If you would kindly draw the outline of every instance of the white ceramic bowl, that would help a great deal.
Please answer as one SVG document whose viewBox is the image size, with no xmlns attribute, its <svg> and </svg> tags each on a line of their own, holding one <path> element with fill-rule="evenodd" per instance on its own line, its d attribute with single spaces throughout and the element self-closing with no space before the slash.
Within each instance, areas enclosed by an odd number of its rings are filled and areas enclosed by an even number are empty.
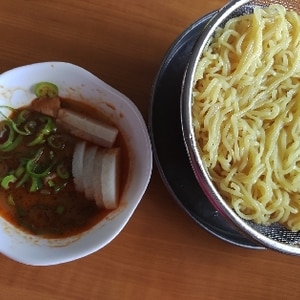
<svg viewBox="0 0 300 300">
<path fill-rule="evenodd" d="M 100 109 L 112 118 L 127 140 L 130 158 L 129 176 L 118 208 L 89 230 L 78 235 L 67 238 L 57 239 L 47 239 L 22 232 L 0 216 L 0 252 L 14 260 L 29 265 L 53 265 L 68 262 L 88 255 L 102 248 L 114 239 L 126 225 L 140 201 L 148 185 L 152 170 L 152 154 L 151 145 L 146 125 L 139 111 L 133 103 L 125 96 L 99 79 L 89 72 L 80 67 L 65 62 L 44 62 L 16 68 L 0 75 L 0 105 L 7 105 L 15 108 L 29 104 L 35 97 L 32 88 L 37 82 L 46 81 L 55 83 L 58 87 L 60 96 L 88 103 L 93 106 Z"/>
</svg>

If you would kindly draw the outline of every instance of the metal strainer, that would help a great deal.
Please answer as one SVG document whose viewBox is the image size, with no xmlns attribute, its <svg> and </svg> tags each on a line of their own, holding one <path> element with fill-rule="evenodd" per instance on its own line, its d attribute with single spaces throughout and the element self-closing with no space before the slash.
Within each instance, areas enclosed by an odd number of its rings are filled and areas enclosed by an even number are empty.
<svg viewBox="0 0 300 300">
<path fill-rule="evenodd" d="M 268 6 L 271 4 L 280 4 L 295 11 L 300 14 L 300 0 L 255 0 L 251 1 L 243 0 L 234 0 L 229 2 L 223 7 L 216 12 L 201 34 L 195 46 L 188 65 L 183 83 L 181 102 L 181 119 L 184 139 L 189 157 L 196 177 L 200 185 L 210 201 L 220 213 L 249 238 L 254 240 L 265 247 L 271 249 L 287 254 L 300 255 L 300 232 L 292 232 L 281 225 L 276 223 L 270 226 L 258 225 L 252 222 L 241 219 L 225 201 L 220 195 L 211 180 L 204 166 L 198 151 L 193 131 L 191 110 L 193 98 L 194 76 L 197 67 L 197 63 L 201 57 L 203 51 L 218 26 L 221 26 L 231 18 L 241 15 L 252 13 L 254 6 Z"/>
</svg>

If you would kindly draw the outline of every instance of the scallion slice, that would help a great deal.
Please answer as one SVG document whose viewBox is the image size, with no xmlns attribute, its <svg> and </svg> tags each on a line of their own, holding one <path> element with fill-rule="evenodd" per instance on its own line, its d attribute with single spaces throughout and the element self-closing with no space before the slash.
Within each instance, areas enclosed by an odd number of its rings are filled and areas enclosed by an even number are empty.
<svg viewBox="0 0 300 300">
<path fill-rule="evenodd" d="M 58 87 L 54 84 L 50 82 L 40 82 L 35 85 L 34 92 L 37 97 L 46 97 L 53 98 L 57 96 L 58 96 Z"/>
</svg>

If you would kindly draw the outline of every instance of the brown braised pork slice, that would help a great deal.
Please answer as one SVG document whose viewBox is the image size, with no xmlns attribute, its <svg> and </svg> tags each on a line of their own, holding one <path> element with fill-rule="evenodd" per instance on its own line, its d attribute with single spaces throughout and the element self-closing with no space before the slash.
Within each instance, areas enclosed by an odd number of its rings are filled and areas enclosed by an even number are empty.
<svg viewBox="0 0 300 300">
<path fill-rule="evenodd" d="M 35 99 L 32 103 L 32 107 L 34 110 L 44 114 L 52 117 L 57 118 L 58 112 L 60 110 L 61 106 L 61 101 L 59 97 L 49 98 L 41 98 L 43 97 Z"/>
</svg>

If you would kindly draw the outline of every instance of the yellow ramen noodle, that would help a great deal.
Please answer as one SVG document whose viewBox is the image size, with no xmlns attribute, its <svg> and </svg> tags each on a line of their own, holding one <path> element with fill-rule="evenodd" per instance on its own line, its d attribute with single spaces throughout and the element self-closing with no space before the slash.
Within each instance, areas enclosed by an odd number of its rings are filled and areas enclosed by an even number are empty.
<svg viewBox="0 0 300 300">
<path fill-rule="evenodd" d="M 256 8 L 252 14 L 238 17 L 227 22 L 224 28 L 219 28 L 210 44 L 206 47 L 197 67 L 192 111 L 194 130 L 200 153 L 212 179 L 221 194 L 241 217 L 259 224 L 268 225 L 277 221 L 293 231 L 300 231 L 300 30 L 300 17 L 297 13 L 288 11 L 281 5 L 272 5 L 267 8 Z"/>
</svg>

